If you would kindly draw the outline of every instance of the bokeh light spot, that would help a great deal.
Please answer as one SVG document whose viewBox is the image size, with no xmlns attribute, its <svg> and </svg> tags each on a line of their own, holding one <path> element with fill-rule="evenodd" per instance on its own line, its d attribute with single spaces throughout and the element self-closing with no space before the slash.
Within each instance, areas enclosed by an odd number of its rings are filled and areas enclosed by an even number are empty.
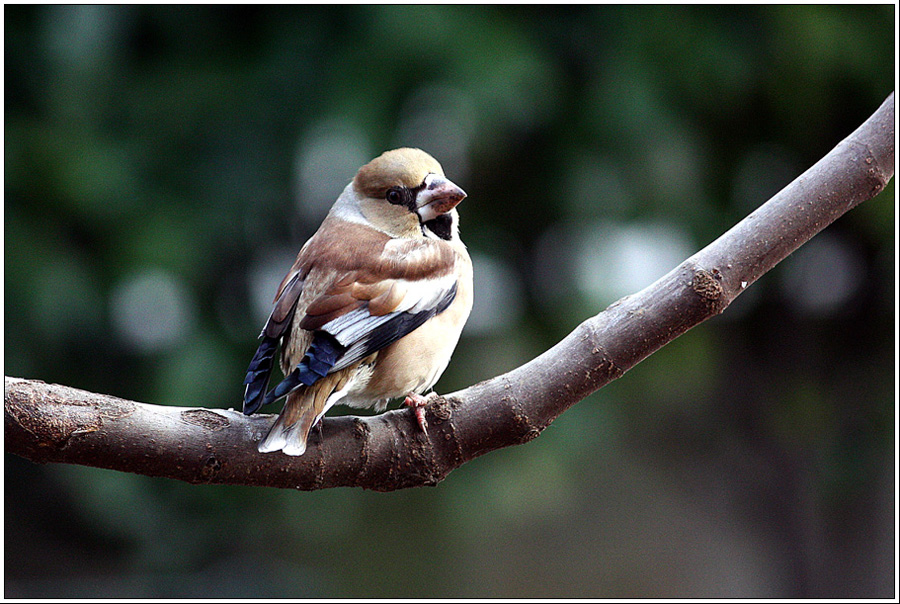
<svg viewBox="0 0 900 604">
<path fill-rule="evenodd" d="M 184 340 L 190 333 L 195 311 L 191 296 L 185 285 L 172 274 L 158 270 L 148 270 L 126 278 L 115 287 L 111 297 L 111 319 L 116 332 L 126 345 L 139 352 L 150 353 L 170 349 Z"/>
</svg>

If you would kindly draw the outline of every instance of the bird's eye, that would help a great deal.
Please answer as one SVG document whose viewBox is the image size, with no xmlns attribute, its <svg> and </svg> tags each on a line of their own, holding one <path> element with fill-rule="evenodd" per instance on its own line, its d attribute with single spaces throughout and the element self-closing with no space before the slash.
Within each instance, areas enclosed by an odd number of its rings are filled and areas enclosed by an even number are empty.
<svg viewBox="0 0 900 604">
<path fill-rule="evenodd" d="M 386 194 L 386 200 L 390 203 L 396 205 L 400 204 L 403 200 L 403 196 L 402 191 L 398 188 L 395 187 L 388 190 Z"/>
</svg>

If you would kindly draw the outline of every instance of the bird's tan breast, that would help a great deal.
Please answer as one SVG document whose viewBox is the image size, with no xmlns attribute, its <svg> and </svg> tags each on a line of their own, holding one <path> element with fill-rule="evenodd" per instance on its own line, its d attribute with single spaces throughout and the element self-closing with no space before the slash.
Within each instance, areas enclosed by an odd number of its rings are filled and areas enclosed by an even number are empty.
<svg viewBox="0 0 900 604">
<path fill-rule="evenodd" d="M 395 398 L 414 392 L 422 392 L 433 386 L 447 367 L 472 307 L 473 299 L 473 273 L 471 261 L 464 247 L 460 243 L 457 253 L 459 276 L 456 297 L 447 309 L 398 341 L 378 352 L 376 367 L 366 388 L 366 394 L 373 399 Z"/>
</svg>

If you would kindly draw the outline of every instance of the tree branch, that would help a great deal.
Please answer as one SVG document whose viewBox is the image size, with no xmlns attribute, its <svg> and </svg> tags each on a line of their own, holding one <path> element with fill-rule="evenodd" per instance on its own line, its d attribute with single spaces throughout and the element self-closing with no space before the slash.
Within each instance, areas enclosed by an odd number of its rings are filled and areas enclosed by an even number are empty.
<svg viewBox="0 0 900 604">
<path fill-rule="evenodd" d="M 894 175 L 894 93 L 867 121 L 816 164 L 721 237 L 639 293 L 624 298 L 582 324 L 550 350 L 513 371 L 435 400 L 427 406 L 428 434 L 421 433 L 410 410 L 397 410 L 370 417 L 325 418 L 302 457 L 258 453 L 255 446 L 274 420 L 272 415 L 245 416 L 234 410 L 171 407 L 145 404 L 36 381 L 5 377 L 5 450 L 37 462 L 75 463 L 200 483 L 244 484 L 308 490 L 350 485 L 382 491 L 436 484 L 461 464 L 495 449 L 530 441 L 569 407 L 611 381 L 690 328 L 725 310 L 747 287 L 841 215 L 880 192 Z"/>
</svg>

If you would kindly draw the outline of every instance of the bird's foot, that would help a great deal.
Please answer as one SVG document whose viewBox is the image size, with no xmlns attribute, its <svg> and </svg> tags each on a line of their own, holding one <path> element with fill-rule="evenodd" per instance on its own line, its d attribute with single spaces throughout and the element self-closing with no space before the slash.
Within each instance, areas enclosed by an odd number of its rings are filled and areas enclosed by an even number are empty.
<svg viewBox="0 0 900 604">
<path fill-rule="evenodd" d="M 419 426 L 423 432 L 427 432 L 427 423 L 425 416 L 424 408 L 428 401 L 438 395 L 434 392 L 430 392 L 426 397 L 416 393 L 411 393 L 406 396 L 403 404 L 414 409 L 415 415 Z"/>
</svg>

